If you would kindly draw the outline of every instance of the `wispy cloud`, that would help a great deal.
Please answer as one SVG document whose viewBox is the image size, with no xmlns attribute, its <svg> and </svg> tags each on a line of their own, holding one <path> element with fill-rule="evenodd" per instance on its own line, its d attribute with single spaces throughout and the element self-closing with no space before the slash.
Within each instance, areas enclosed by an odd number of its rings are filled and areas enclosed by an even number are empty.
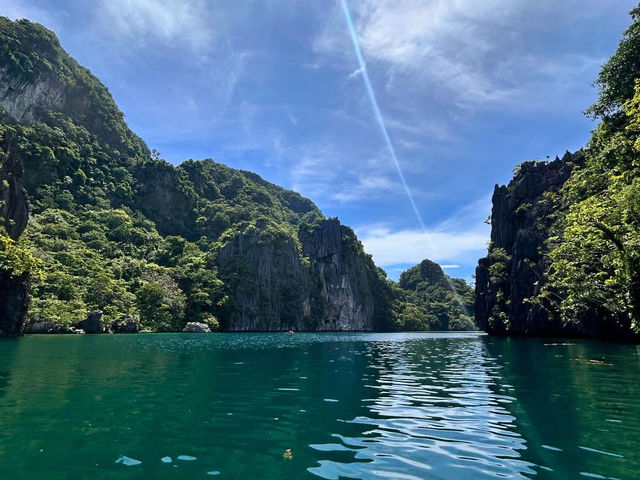
<svg viewBox="0 0 640 480">
<path fill-rule="evenodd" d="M 603 59 L 599 57 L 559 55 L 552 59 L 532 48 L 530 35 L 535 35 L 535 25 L 569 8 L 547 0 L 534 4 L 525 0 L 431 0 L 369 0 L 361 2 L 352 2 L 359 41 L 366 59 L 375 65 L 371 68 L 386 77 L 387 111 L 396 104 L 407 105 L 407 97 L 428 93 L 433 102 L 446 97 L 449 106 L 464 110 L 520 107 L 539 108 L 539 94 L 543 88 L 546 95 L 555 94 L 558 98 L 579 84 L 584 84 L 584 71 L 593 72 Z M 328 56 L 332 62 L 341 61 L 347 69 L 355 62 L 350 56 L 343 24 L 331 17 L 313 45 L 320 58 Z M 567 0 L 571 7 L 596 16 L 601 9 L 595 0 L 585 0 L 589 8 L 581 8 L 576 0 Z M 554 102 L 548 102 L 545 108 L 558 108 Z M 525 24 L 529 30 L 514 27 Z"/>
<path fill-rule="evenodd" d="M 178 2 L 170 0 L 102 0 L 100 4 L 101 8 L 101 14 L 118 36 L 136 40 L 138 42 L 144 42 L 150 39 L 166 42 L 183 42 L 198 50 L 202 49 L 212 42 L 214 35 L 213 26 L 207 20 L 211 20 L 210 16 L 204 14 L 206 7 L 204 0 L 182 0 Z"/>
<path fill-rule="evenodd" d="M 370 157 L 357 162 L 348 162 L 352 153 L 333 148 L 329 142 L 316 143 L 295 145 L 287 149 L 285 161 L 291 162 L 291 180 L 293 189 L 318 200 L 333 200 L 342 203 L 354 202 L 392 196 L 401 195 L 401 188 L 384 157 Z"/>
<path fill-rule="evenodd" d="M 355 78 L 359 75 L 363 73 L 364 73 L 366 67 L 366 63 L 364 66 L 355 70 L 348 74 L 347 79 L 351 79 Z"/>
<path fill-rule="evenodd" d="M 60 31 L 62 23 L 58 17 L 64 16 L 65 12 L 58 11 L 56 16 L 51 12 L 27 2 L 18 0 L 0 0 L 0 14 L 14 20 L 23 18 L 40 23 L 55 31 Z"/>
</svg>

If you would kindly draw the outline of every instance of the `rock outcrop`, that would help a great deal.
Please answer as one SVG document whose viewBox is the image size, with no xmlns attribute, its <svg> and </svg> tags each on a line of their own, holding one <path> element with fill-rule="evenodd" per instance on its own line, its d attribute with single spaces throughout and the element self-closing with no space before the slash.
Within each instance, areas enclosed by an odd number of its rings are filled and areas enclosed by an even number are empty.
<svg viewBox="0 0 640 480">
<path fill-rule="evenodd" d="M 104 333 L 105 327 L 102 320 L 103 312 L 99 310 L 95 310 L 90 312 L 85 320 L 80 321 L 77 325 L 78 328 L 83 330 L 89 334 L 95 334 Z"/>
<path fill-rule="evenodd" d="M 113 333 L 137 333 L 140 331 L 141 327 L 139 322 L 133 318 L 129 317 L 124 317 L 116 321 L 111 324 L 110 329 Z"/>
<path fill-rule="evenodd" d="M 316 283 L 311 285 L 304 302 L 308 319 L 306 324 L 314 330 L 372 330 L 374 326 L 374 302 L 373 293 L 376 287 L 377 279 L 371 277 L 367 262 L 372 260 L 358 253 L 359 242 L 350 228 L 341 225 L 337 219 L 322 221 L 312 232 L 300 231 L 299 236 L 303 254 L 308 256 L 311 265 L 312 277 Z"/>
<path fill-rule="evenodd" d="M 549 314 L 551 308 L 540 301 L 530 301 L 539 293 L 546 280 L 545 274 L 549 266 L 547 239 L 555 207 L 550 195 L 559 190 L 568 179 L 574 167 L 584 164 L 583 152 L 572 154 L 568 152 L 561 159 L 557 158 L 551 162 L 525 162 L 519 167 L 508 186 L 496 186 L 492 197 L 491 234 L 488 256 L 479 260 L 479 264 L 476 270 L 475 303 L 475 316 L 479 328 L 489 333 L 525 335 L 551 335 L 568 333 L 562 323 Z"/>
<path fill-rule="evenodd" d="M 27 225 L 29 214 L 27 196 L 22 183 L 23 168 L 19 158 L 14 155 L 6 141 L 0 146 L 0 151 L 7 157 L 0 161 L 0 233 L 4 230 L 13 240 L 17 240 Z M 21 334 L 28 306 L 29 298 L 28 294 L 30 282 L 29 275 L 25 274 L 16 277 L 12 272 L 0 269 L 0 336 L 11 336 Z"/>
<path fill-rule="evenodd" d="M 337 219 L 323 220 L 308 230 L 302 228 L 299 234 L 299 245 L 288 235 L 263 222 L 232 239 L 219 253 L 217 262 L 221 272 L 231 286 L 230 297 L 232 301 L 229 320 L 223 326 L 226 331 L 279 331 L 288 330 L 311 331 L 364 331 L 376 329 L 376 313 L 383 315 L 384 305 L 375 305 L 375 292 L 382 287 L 371 258 L 364 254 L 352 230 L 340 224 Z"/>
<path fill-rule="evenodd" d="M 184 333 L 212 333 L 208 325 L 203 323 L 197 322 L 188 322 L 185 326 L 183 330 Z"/>
</svg>

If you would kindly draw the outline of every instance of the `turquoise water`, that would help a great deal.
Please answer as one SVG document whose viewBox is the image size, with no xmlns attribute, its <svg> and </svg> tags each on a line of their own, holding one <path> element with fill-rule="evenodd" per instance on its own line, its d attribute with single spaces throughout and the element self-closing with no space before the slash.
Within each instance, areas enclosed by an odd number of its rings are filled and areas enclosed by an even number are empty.
<svg viewBox="0 0 640 480">
<path fill-rule="evenodd" d="M 564 341 L 490 338 L 479 334 L 151 334 L 147 335 L 35 336 L 0 341 L 0 479 L 249 479 L 358 478 L 362 479 L 605 478 L 633 479 L 640 477 L 640 347 L 591 341 Z"/>
</svg>

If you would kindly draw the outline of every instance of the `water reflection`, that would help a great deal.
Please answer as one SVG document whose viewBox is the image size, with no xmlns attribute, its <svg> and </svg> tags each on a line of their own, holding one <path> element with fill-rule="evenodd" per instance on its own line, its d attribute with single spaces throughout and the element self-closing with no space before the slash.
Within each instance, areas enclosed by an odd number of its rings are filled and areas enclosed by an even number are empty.
<svg viewBox="0 0 640 480">
<path fill-rule="evenodd" d="M 308 469 L 314 474 L 325 479 L 352 478 L 394 478 L 413 479 L 436 478 L 475 479 L 485 477 L 525 478 L 524 474 L 533 474 L 532 464 L 521 459 L 521 452 L 526 449 L 526 443 L 516 430 L 513 416 L 502 405 L 513 400 L 510 396 L 497 394 L 492 388 L 500 374 L 500 367 L 487 356 L 484 344 L 478 336 L 468 339 L 436 339 L 405 343 L 387 342 L 367 344 L 365 354 L 370 362 L 362 381 L 370 390 L 367 414 L 351 419 L 348 423 L 367 426 L 360 436 L 349 436 L 339 433 L 333 434 L 340 444 L 311 445 L 318 450 L 343 450 L 353 452 L 353 461 L 320 460 L 319 466 Z"/>
</svg>

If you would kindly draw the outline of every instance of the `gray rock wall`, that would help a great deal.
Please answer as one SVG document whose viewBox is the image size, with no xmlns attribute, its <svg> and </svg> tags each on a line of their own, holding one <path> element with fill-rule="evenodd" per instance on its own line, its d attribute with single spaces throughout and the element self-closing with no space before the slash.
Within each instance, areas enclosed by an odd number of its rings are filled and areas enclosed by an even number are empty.
<svg viewBox="0 0 640 480">
<path fill-rule="evenodd" d="M 282 331 L 291 329 L 301 331 L 322 331 L 339 330 L 348 331 L 373 330 L 374 305 L 372 280 L 367 272 L 366 260 L 360 253 L 349 248 L 353 233 L 336 220 L 324 220 L 310 232 L 299 232 L 300 246 L 286 233 L 272 230 L 266 222 L 250 228 L 227 243 L 219 253 L 217 261 L 221 274 L 229 287 L 229 314 L 223 327 L 230 331 Z"/>
<path fill-rule="evenodd" d="M 528 300 L 539 293 L 546 280 L 545 274 L 549 265 L 547 238 L 555 207 L 546 194 L 558 191 L 567 180 L 575 166 L 584 164 L 584 155 L 580 152 L 573 154 L 568 152 L 561 158 L 551 162 L 526 162 L 521 165 L 511 182 L 505 186 L 496 186 L 492 197 L 491 232 L 489 256 L 481 259 L 476 270 L 475 303 L 475 315 L 479 328 L 490 333 L 505 334 L 529 334 L 549 335 L 565 333 L 565 327 L 549 314 L 551 306 Z"/>
</svg>

